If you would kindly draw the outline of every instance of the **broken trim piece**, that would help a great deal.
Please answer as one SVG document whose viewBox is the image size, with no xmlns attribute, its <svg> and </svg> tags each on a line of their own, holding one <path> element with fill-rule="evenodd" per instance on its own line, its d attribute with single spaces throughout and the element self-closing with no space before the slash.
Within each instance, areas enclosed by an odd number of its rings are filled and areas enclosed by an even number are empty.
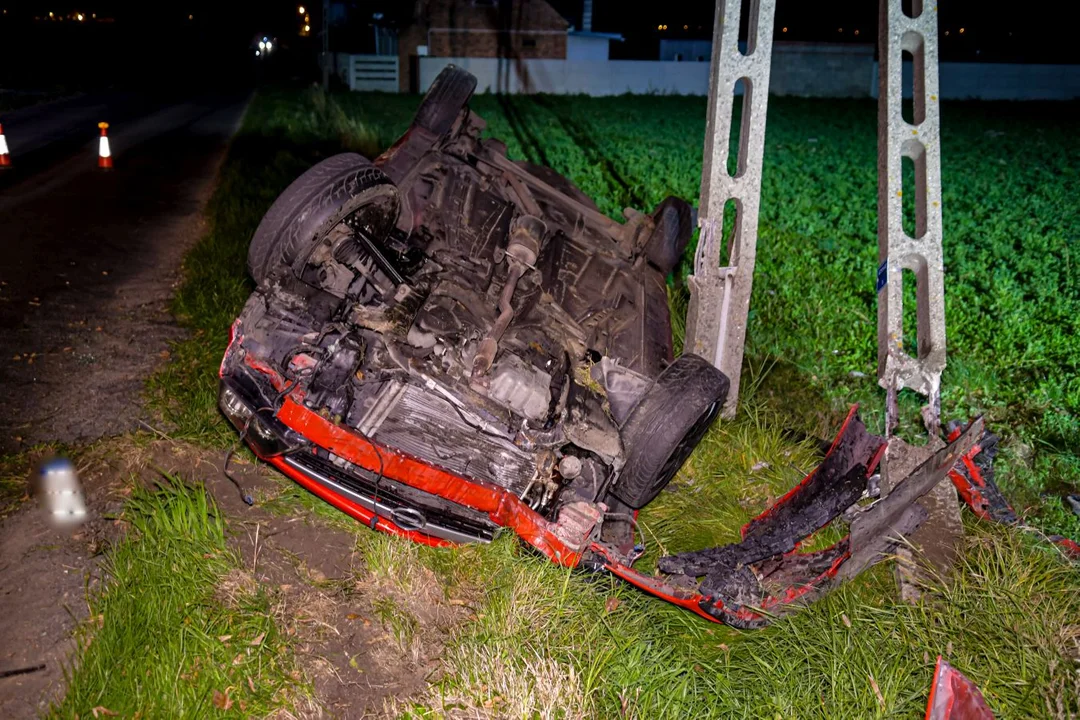
<svg viewBox="0 0 1080 720">
<path fill-rule="evenodd" d="M 594 544 L 592 549 L 604 558 L 607 570 L 644 591 L 714 621 L 745 629 L 762 627 L 800 602 L 808 602 L 888 556 L 903 537 L 914 531 L 926 516 L 915 502 L 943 479 L 982 434 L 981 418 L 972 422 L 965 433 L 956 435 L 952 443 L 935 454 L 897 486 L 895 495 L 879 501 L 856 517 L 850 534 L 828 548 L 807 553 L 797 549 L 815 532 L 847 510 L 850 481 L 858 475 L 864 485 L 878 465 L 886 445 L 885 440 L 866 431 L 853 406 L 822 464 L 808 475 L 795 488 L 745 526 L 743 543 L 662 558 L 659 568 L 669 574 L 647 576 L 613 559 L 604 547 Z M 774 532 L 787 519 L 791 535 Z M 687 587 L 703 574 L 706 578 L 695 591 Z M 825 513 L 807 512 L 813 506 Z"/>
<path fill-rule="evenodd" d="M 1028 529 L 1023 525 L 1012 507 L 1001 492 L 994 479 L 992 462 L 996 454 L 998 438 L 988 432 L 980 436 L 980 442 L 969 450 L 949 473 L 949 477 L 961 498 L 979 518 L 986 521 Z M 1058 535 L 1043 536 L 1071 560 L 1080 560 L 1080 544 L 1068 538 Z M 950 441 L 959 436 L 964 427 L 955 424 L 948 437 Z"/>
</svg>

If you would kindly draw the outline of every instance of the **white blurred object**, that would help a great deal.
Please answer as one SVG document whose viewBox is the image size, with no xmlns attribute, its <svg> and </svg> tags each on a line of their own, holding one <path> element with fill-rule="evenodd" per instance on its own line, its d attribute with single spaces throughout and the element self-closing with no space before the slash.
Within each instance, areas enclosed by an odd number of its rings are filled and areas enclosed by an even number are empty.
<svg viewBox="0 0 1080 720">
<path fill-rule="evenodd" d="M 85 520 L 87 513 L 84 497 L 73 464 L 65 458 L 54 458 L 44 463 L 40 470 L 40 481 L 41 501 L 49 520 L 57 527 L 70 527 L 80 524 Z"/>
</svg>

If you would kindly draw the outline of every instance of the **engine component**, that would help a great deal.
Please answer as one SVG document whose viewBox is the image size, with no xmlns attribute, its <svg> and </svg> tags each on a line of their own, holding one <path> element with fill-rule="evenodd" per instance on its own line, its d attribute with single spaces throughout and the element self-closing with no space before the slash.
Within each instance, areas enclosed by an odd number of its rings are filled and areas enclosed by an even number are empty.
<svg viewBox="0 0 1080 720">
<path fill-rule="evenodd" d="M 525 215 L 518 218 L 512 223 L 510 239 L 504 254 L 509 268 L 506 282 L 500 295 L 498 304 L 499 314 L 493 326 L 480 345 L 473 362 L 472 376 L 476 378 L 486 373 L 490 367 L 498 350 L 498 342 L 509 325 L 514 315 L 512 300 L 519 281 L 526 271 L 535 265 L 548 227 L 539 217 Z"/>
<path fill-rule="evenodd" d="M 550 375 L 526 363 L 515 355 L 506 353 L 495 366 L 487 392 L 489 397 L 519 414 L 532 420 L 539 421 L 546 417 L 550 405 L 549 388 L 551 381 Z"/>
</svg>

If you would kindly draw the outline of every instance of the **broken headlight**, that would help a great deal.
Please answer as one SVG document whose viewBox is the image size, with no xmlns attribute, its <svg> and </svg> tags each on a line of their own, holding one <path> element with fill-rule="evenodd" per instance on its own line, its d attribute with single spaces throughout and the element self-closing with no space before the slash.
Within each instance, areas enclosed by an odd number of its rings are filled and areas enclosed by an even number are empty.
<svg viewBox="0 0 1080 720">
<path fill-rule="evenodd" d="M 219 389 L 219 406 L 225 416 L 237 429 L 242 430 L 253 414 L 253 410 L 240 396 L 235 390 L 223 382 Z"/>
<path fill-rule="evenodd" d="M 219 391 L 219 407 L 228 419 L 241 434 L 242 439 L 248 442 L 259 457 L 267 458 L 282 455 L 304 445 L 302 437 L 289 438 L 295 434 L 283 427 L 279 430 L 273 426 L 278 424 L 271 418 L 256 412 L 250 403 L 236 389 L 226 382 L 222 382 Z"/>
</svg>

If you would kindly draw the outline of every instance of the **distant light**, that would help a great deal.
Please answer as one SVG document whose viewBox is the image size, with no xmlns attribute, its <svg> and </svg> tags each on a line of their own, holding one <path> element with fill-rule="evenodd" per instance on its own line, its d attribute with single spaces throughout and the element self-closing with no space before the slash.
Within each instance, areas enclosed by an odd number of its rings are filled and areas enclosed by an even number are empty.
<svg viewBox="0 0 1080 720">
<path fill-rule="evenodd" d="M 305 24 L 304 27 L 304 32 L 309 32 L 310 30 L 310 25 Z"/>
<path fill-rule="evenodd" d="M 666 31 L 668 29 L 668 25 L 664 24 L 663 27 L 664 30 Z"/>
<path fill-rule="evenodd" d="M 77 20 L 81 22 L 84 21 L 85 17 L 83 13 L 77 13 L 76 16 Z"/>
<path fill-rule="evenodd" d="M 944 36 L 948 36 L 950 33 L 950 31 L 946 30 L 944 34 L 946 35 Z"/>
<path fill-rule="evenodd" d="M 96 19 L 96 13 L 92 13 L 91 17 L 93 18 L 91 19 Z"/>
<path fill-rule="evenodd" d="M 965 33 L 965 28 L 961 27 L 959 30 L 960 35 Z"/>
<path fill-rule="evenodd" d="M 373 16 L 372 16 L 374 20 L 380 20 L 384 18 L 384 14 L 380 12 L 373 13 Z"/>
<path fill-rule="evenodd" d="M 684 30 L 688 30 L 688 25 L 684 25 L 683 28 Z"/>
<path fill-rule="evenodd" d="M 304 21 L 305 23 L 309 23 L 310 21 L 310 15 L 305 15 L 304 17 Z"/>
<path fill-rule="evenodd" d="M 302 5 L 298 7 L 298 14 L 303 15 L 305 14 L 305 7 Z"/>
<path fill-rule="evenodd" d="M 193 14 L 189 14 L 188 16 L 188 20 L 190 21 L 193 20 Z"/>
<path fill-rule="evenodd" d="M 661 24 L 662 25 L 658 25 L 657 29 L 659 30 L 663 30 L 663 25 Z"/>
<path fill-rule="evenodd" d="M 857 28 L 854 32 L 854 35 L 858 36 L 860 33 L 860 32 Z"/>
<path fill-rule="evenodd" d="M 265 49 L 265 47 L 266 43 L 263 41 L 258 42 L 260 50 Z"/>
<path fill-rule="evenodd" d="M 273 46 L 271 42 L 267 42 L 266 45 L 265 49 L 267 53 L 271 52 L 273 48 Z"/>
<path fill-rule="evenodd" d="M 787 33 L 788 31 L 788 26 L 787 28 L 786 26 L 782 28 L 782 32 L 784 33 Z"/>
<path fill-rule="evenodd" d="M 49 13 L 49 17 L 52 18 L 54 18 L 54 14 L 51 10 Z"/>
<path fill-rule="evenodd" d="M 843 33 L 843 28 L 841 27 L 838 28 L 838 33 Z"/>
<path fill-rule="evenodd" d="M 257 57 L 261 55 L 261 54 L 260 50 L 255 50 L 255 54 Z"/>
</svg>

